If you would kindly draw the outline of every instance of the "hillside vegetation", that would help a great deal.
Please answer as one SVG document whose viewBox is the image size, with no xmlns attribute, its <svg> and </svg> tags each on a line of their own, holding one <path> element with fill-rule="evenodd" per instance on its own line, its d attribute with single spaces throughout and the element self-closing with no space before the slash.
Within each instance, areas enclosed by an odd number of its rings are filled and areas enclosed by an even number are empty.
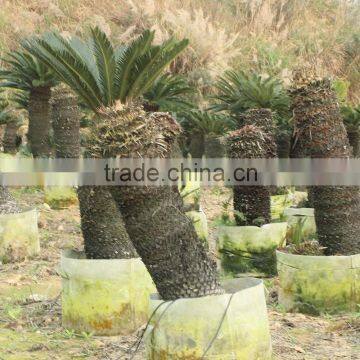
<svg viewBox="0 0 360 360">
<path fill-rule="evenodd" d="M 357 0 L 207 0 L 29 0 L 0 0 L 1 5 L 0 20 L 0 48 L 1 54 L 18 47 L 18 40 L 33 33 L 56 29 L 62 32 L 83 33 L 89 25 L 98 25 L 116 41 L 120 42 L 133 37 L 146 27 L 156 28 L 157 39 L 160 41 L 172 34 L 190 39 L 191 45 L 185 54 L 173 65 L 174 71 L 185 73 L 205 91 L 211 89 L 214 78 L 230 67 L 245 69 L 253 69 L 263 74 L 279 75 L 286 82 L 289 78 L 293 69 L 301 65 L 316 69 L 317 74 L 331 76 L 348 81 L 350 86 L 349 97 L 352 102 L 358 102 L 360 95 L 360 77 L 359 73 L 360 57 L 360 6 Z"/>
</svg>

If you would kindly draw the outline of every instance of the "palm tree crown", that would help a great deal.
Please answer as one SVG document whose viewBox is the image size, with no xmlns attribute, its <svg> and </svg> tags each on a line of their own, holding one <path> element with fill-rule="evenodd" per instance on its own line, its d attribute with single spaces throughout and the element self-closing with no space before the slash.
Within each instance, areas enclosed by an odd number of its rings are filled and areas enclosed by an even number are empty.
<svg viewBox="0 0 360 360">
<path fill-rule="evenodd" d="M 218 114 L 207 111 L 197 110 L 194 110 L 187 112 L 181 125 L 189 132 L 193 131 L 199 133 L 203 135 L 224 135 L 228 131 L 236 129 L 236 124 L 232 118 L 223 114 Z"/>
<path fill-rule="evenodd" d="M 254 73 L 247 74 L 243 72 L 236 72 L 229 69 L 219 80 L 215 86 L 218 93 L 214 98 L 217 102 L 210 107 L 216 111 L 226 111 L 235 117 L 249 109 L 258 108 L 268 108 L 282 116 L 287 116 L 289 109 L 289 99 L 282 85 L 281 81 L 273 77 L 264 77 Z"/>
<path fill-rule="evenodd" d="M 191 103 L 189 99 L 187 99 L 186 95 L 192 95 L 196 90 L 191 86 L 189 84 L 184 76 L 167 73 L 157 79 L 149 91 L 144 94 L 145 101 L 150 105 L 157 107 L 160 111 L 179 112 L 194 108 L 195 105 Z"/>
<path fill-rule="evenodd" d="M 17 89 L 22 91 L 29 92 L 38 87 L 54 86 L 56 83 L 53 72 L 35 57 L 26 51 L 15 51 L 8 54 L 4 61 L 8 65 L 8 69 L 0 69 L 0 79 L 5 80 L 0 83 L 0 87 Z"/>
<path fill-rule="evenodd" d="M 188 44 L 187 39 L 179 42 L 172 38 L 160 45 L 153 46 L 154 31 L 145 30 L 137 39 L 127 45 L 114 47 L 105 33 L 97 27 L 91 29 L 90 37 L 85 41 L 77 37 L 66 38 L 55 32 L 49 33 L 41 38 L 33 38 L 25 41 L 23 45 L 32 54 L 54 71 L 59 78 L 73 89 L 87 105 L 91 109 L 96 112 L 99 108 L 104 106 L 108 107 L 113 105 L 118 101 L 125 103 L 140 96 L 150 89 L 155 80 L 160 76 L 163 70 Z"/>
</svg>

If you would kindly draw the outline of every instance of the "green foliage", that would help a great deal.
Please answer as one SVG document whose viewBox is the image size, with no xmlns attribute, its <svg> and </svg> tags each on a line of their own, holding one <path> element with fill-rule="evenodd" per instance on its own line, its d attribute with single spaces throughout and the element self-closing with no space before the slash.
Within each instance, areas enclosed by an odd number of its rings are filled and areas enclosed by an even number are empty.
<svg viewBox="0 0 360 360">
<path fill-rule="evenodd" d="M 3 89 L 0 89 L 0 125 L 3 125 L 12 122 L 18 123 L 16 124 L 20 126 L 24 123 L 24 118 L 20 115 L 15 113 L 15 110 L 11 101 Z"/>
<path fill-rule="evenodd" d="M 3 60 L 8 68 L 0 70 L 0 79 L 4 81 L 0 83 L 0 87 L 11 88 L 28 92 L 37 87 L 50 86 L 54 86 L 56 83 L 53 72 L 32 55 L 26 51 L 13 51 L 15 52 L 8 53 L 6 58 Z"/>
<path fill-rule="evenodd" d="M 234 129 L 236 125 L 234 120 L 230 117 L 223 114 L 217 114 L 207 111 L 193 110 L 188 112 L 184 115 L 185 119 L 182 123 L 183 127 L 188 131 L 192 131 L 200 133 L 204 135 L 214 134 L 215 135 L 223 135 L 227 132 Z"/>
<path fill-rule="evenodd" d="M 9 114 L 8 105 L 9 107 L 9 102 L 7 98 L 5 96 L 3 89 L 0 89 L 0 124 L 2 124 L 6 123 Z"/>
<path fill-rule="evenodd" d="M 195 91 L 194 87 L 190 86 L 187 80 L 184 76 L 171 74 L 167 73 L 158 78 L 149 91 L 144 94 L 144 97 L 147 103 L 157 108 L 161 111 L 178 112 L 188 110 L 195 106 L 187 99 L 186 95 L 192 95 Z"/>
<path fill-rule="evenodd" d="M 305 223 L 307 219 L 306 218 L 305 216 L 299 216 L 297 220 L 295 225 L 294 225 L 290 234 L 290 237 L 288 238 L 288 242 L 293 245 L 298 246 L 305 240 L 303 236 Z"/>
<path fill-rule="evenodd" d="M 146 30 L 136 39 L 129 44 L 115 48 L 105 33 L 97 27 L 92 29 L 89 38 L 85 41 L 77 37 L 65 38 L 56 32 L 48 33 L 43 38 L 33 38 L 24 42 L 24 47 L 35 56 L 53 70 L 60 79 L 74 90 L 87 105 L 91 109 L 96 112 L 101 106 L 113 106 L 119 99 L 123 104 L 139 97 L 150 89 L 154 82 L 161 74 L 164 69 L 188 44 L 188 40 L 176 41 L 173 37 L 158 46 L 152 45 L 154 37 L 154 31 Z"/>
<path fill-rule="evenodd" d="M 217 102 L 210 107 L 216 111 L 224 111 L 235 117 L 249 109 L 260 108 L 268 108 L 275 112 L 281 116 L 288 117 L 289 111 L 289 99 L 284 89 L 281 81 L 275 77 L 270 77 L 264 78 L 263 76 L 253 73 L 236 72 L 229 70 L 221 77 L 215 85 L 218 94 L 213 97 Z"/>
<path fill-rule="evenodd" d="M 360 104 L 356 107 L 346 106 L 342 106 L 340 110 L 341 110 L 342 118 L 343 116 L 345 126 L 349 129 L 356 130 L 358 130 L 360 126 Z"/>
<path fill-rule="evenodd" d="M 236 226 L 235 215 L 239 217 L 244 217 L 243 213 L 233 211 L 231 208 L 231 198 L 222 203 L 222 210 L 221 215 L 214 220 L 214 226 Z"/>
<path fill-rule="evenodd" d="M 334 81 L 333 80 L 332 87 L 334 91 L 335 91 L 340 104 L 345 104 L 347 100 L 349 87 L 351 82 L 338 79 Z"/>
<path fill-rule="evenodd" d="M 29 104 L 29 92 L 25 91 L 16 91 L 12 94 L 11 99 L 11 100 L 17 108 L 22 109 L 27 109 Z"/>
</svg>

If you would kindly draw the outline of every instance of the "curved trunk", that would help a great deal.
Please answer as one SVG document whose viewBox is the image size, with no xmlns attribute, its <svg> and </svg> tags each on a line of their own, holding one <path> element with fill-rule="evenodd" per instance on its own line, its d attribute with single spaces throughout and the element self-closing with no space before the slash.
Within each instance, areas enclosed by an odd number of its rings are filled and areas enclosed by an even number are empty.
<svg viewBox="0 0 360 360">
<path fill-rule="evenodd" d="M 92 259 L 104 259 L 127 258 L 137 257 L 136 252 L 125 229 L 124 223 L 113 199 L 108 189 L 104 187 L 96 186 L 83 186 L 78 188 L 78 195 L 81 219 L 81 227 L 84 239 L 84 245 L 87 258 Z M 76 98 L 71 92 L 64 88 L 60 88 L 55 91 L 52 101 L 52 110 L 56 157 L 59 158 L 78 158 L 80 155 L 80 114 Z"/>
<path fill-rule="evenodd" d="M 132 258 L 137 257 L 136 251 L 130 240 L 129 236 L 125 228 L 124 222 L 112 196 L 106 187 L 96 186 L 81 186 L 78 190 L 78 195 L 81 219 L 81 227 L 84 239 L 84 245 L 87 258 L 92 259 L 113 259 Z"/>
<path fill-rule="evenodd" d="M 0 214 L 5 214 L 18 213 L 22 212 L 16 201 L 5 186 L 0 186 Z"/>
<path fill-rule="evenodd" d="M 358 129 L 348 129 L 347 132 L 349 141 L 352 148 L 352 151 L 353 157 L 357 157 L 356 158 L 360 156 L 360 130 Z"/>
<path fill-rule="evenodd" d="M 19 126 L 13 121 L 9 121 L 6 125 L 3 141 L 3 143 L 4 153 L 15 154 L 17 153 L 19 145 L 18 143 L 18 139 L 17 132 L 19 128 Z"/>
<path fill-rule="evenodd" d="M 347 158 L 351 156 L 351 148 L 347 137 L 347 133 L 340 113 L 335 93 L 332 89 L 329 80 L 312 82 L 293 90 L 292 95 L 294 114 L 294 122 L 295 128 L 292 153 L 292 157 L 333 158 Z M 318 186 L 310 188 L 310 198 L 312 199 L 315 211 L 315 219 L 318 231 L 319 243 L 326 248 L 325 252 L 329 255 L 338 254 L 348 255 L 360 253 L 360 216 L 360 194 L 359 187 L 343 186 Z"/>
<path fill-rule="evenodd" d="M 51 106 L 49 101 L 51 96 L 51 91 L 50 87 L 36 87 L 30 92 L 29 105 L 28 104 L 29 119 L 28 140 L 33 157 L 48 157 L 51 155 L 50 136 L 50 132 Z"/>
<path fill-rule="evenodd" d="M 128 187 L 121 186 L 110 189 L 122 213 L 126 228 L 137 251 L 140 255 L 155 283 L 158 291 L 163 300 L 174 300 L 180 298 L 189 298 L 217 294 L 221 292 L 216 273 L 216 265 L 207 255 L 206 250 L 197 235 L 192 220 L 186 216 L 181 197 L 176 187 Z"/>
<path fill-rule="evenodd" d="M 176 186 L 112 186 L 110 190 L 121 212 L 129 235 L 137 251 L 150 273 L 163 300 L 172 300 L 184 297 L 188 298 L 216 294 L 223 292 L 217 280 L 216 265 L 214 261 L 209 258 L 203 245 L 196 233 L 193 223 L 185 214 L 182 198 Z M 134 154 L 144 157 L 160 157 L 169 156 L 179 131 L 179 126 L 174 119 L 166 113 L 156 113 L 146 116 L 145 112 L 135 106 L 113 113 L 110 109 L 108 117 L 106 114 L 93 132 L 92 146 L 95 152 L 103 144 L 110 144 L 102 148 L 106 155 L 110 157 L 117 156 L 128 157 Z"/>
</svg>

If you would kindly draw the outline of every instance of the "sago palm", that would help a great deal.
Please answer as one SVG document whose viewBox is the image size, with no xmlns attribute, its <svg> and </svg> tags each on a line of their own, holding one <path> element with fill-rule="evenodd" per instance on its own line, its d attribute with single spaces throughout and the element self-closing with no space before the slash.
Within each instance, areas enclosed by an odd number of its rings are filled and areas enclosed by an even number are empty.
<svg viewBox="0 0 360 360">
<path fill-rule="evenodd" d="M 185 119 L 183 126 L 186 128 L 187 132 L 191 134 L 190 139 L 194 141 L 194 145 L 190 143 L 190 153 L 193 147 L 198 147 L 200 139 L 202 139 L 204 146 L 204 153 L 207 158 L 219 158 L 225 156 L 225 148 L 221 141 L 221 137 L 227 132 L 236 128 L 236 122 L 230 117 L 223 114 L 217 114 L 209 111 L 193 110 L 188 112 L 184 115 Z"/>
<path fill-rule="evenodd" d="M 225 111 L 236 118 L 240 114 L 249 109 L 268 108 L 282 116 L 288 116 L 289 110 L 289 99 L 281 81 L 274 77 L 264 77 L 255 73 L 246 73 L 241 71 L 237 72 L 230 69 L 221 77 L 215 85 L 217 93 L 214 97 L 215 103 L 210 107 L 216 111 Z"/>
<path fill-rule="evenodd" d="M 283 86 L 282 82 L 276 77 L 265 77 L 255 73 L 246 73 L 241 71 L 237 72 L 229 70 L 222 76 L 216 84 L 217 93 L 214 97 L 215 103 L 210 107 L 215 111 L 222 111 L 228 113 L 238 121 L 239 128 L 244 125 L 241 120 L 241 114 L 250 109 L 270 109 L 273 113 L 274 118 L 277 124 L 276 133 L 276 137 L 279 157 L 288 157 L 290 150 L 290 146 L 291 130 L 289 121 L 290 117 L 289 106 L 289 98 L 286 91 Z"/>
<path fill-rule="evenodd" d="M 187 46 L 187 39 L 179 42 L 172 38 L 160 45 L 156 46 L 152 45 L 155 32 L 146 30 L 135 40 L 131 44 L 120 46 L 115 48 L 106 35 L 98 27 L 91 30 L 91 35 L 87 41 L 74 37 L 67 39 L 55 32 L 46 34 L 41 38 L 33 38 L 23 42 L 24 47 L 45 64 L 50 67 L 63 82 L 69 85 L 92 110 L 97 113 L 99 108 L 113 106 L 117 100 L 124 104 L 138 98 L 143 94 L 150 90 L 153 84 L 162 73 L 164 69 L 174 58 L 180 52 Z"/>
<path fill-rule="evenodd" d="M 19 99 L 28 98 L 28 102 L 19 102 L 20 104 L 27 105 L 27 109 L 29 113 L 29 123 L 28 138 L 32 154 L 36 157 L 43 156 L 49 156 L 51 151 L 49 135 L 50 129 L 50 106 L 49 102 L 51 94 L 51 87 L 57 84 L 53 72 L 35 57 L 26 51 L 15 51 L 8 54 L 4 61 L 6 65 L 6 69 L 0 70 L 0 79 L 4 80 L 0 83 L 0 87 L 5 87 L 20 90 L 23 95 L 17 95 Z"/>
<path fill-rule="evenodd" d="M 291 93 L 294 116 L 294 134 L 292 152 L 292 156 L 298 158 L 306 157 L 311 158 L 349 158 L 352 154 L 345 127 L 340 112 L 335 92 L 331 89 L 331 82 L 327 79 L 319 80 L 301 79 L 296 81 Z M 314 208 L 319 241 L 322 246 L 326 247 L 326 255 L 348 255 L 360 253 L 360 242 L 359 238 L 360 226 L 360 220 L 358 215 L 360 211 L 360 191 L 358 186 L 314 186 L 309 188 Z"/>
<path fill-rule="evenodd" d="M 244 159 L 249 158 L 272 158 L 276 156 L 277 149 L 274 136 L 274 126 L 271 111 L 268 109 L 255 109 L 247 111 L 242 117 L 245 126 L 238 130 L 229 133 L 226 137 L 226 141 L 228 156 L 232 158 Z M 271 222 L 270 199 L 270 191 L 269 187 L 263 186 L 244 186 L 238 185 L 233 187 L 233 196 L 234 210 L 242 216 L 236 216 L 236 221 L 238 226 L 249 225 L 257 225 Z"/>
<path fill-rule="evenodd" d="M 158 156 L 158 136 L 164 140 L 173 140 L 176 134 L 166 130 L 170 127 L 168 117 L 147 115 L 140 105 L 131 104 L 149 90 L 168 64 L 187 46 L 187 40 L 179 41 L 171 39 L 158 46 L 153 46 L 154 31 L 146 31 L 130 44 L 114 48 L 105 34 L 99 28 L 94 28 L 88 41 L 83 41 L 77 38 L 66 39 L 57 33 L 48 34 L 45 38 L 29 40 L 25 45 L 30 51 L 54 71 L 61 80 L 71 87 L 98 116 L 99 120 L 93 133 L 97 141 L 93 141 L 89 148 L 93 154 L 99 157 L 108 156 L 128 156 L 135 153 L 143 156 L 148 154 L 148 144 L 156 150 L 152 155 Z M 110 188 L 121 210 L 128 234 L 152 276 L 162 297 L 167 300 L 183 296 L 190 297 L 220 292 L 216 278 L 214 263 L 208 258 L 201 242 L 197 237 L 193 226 L 184 213 L 180 194 L 171 187 L 160 188 L 119 186 Z M 176 121 L 171 124 L 177 128 Z"/>
</svg>

